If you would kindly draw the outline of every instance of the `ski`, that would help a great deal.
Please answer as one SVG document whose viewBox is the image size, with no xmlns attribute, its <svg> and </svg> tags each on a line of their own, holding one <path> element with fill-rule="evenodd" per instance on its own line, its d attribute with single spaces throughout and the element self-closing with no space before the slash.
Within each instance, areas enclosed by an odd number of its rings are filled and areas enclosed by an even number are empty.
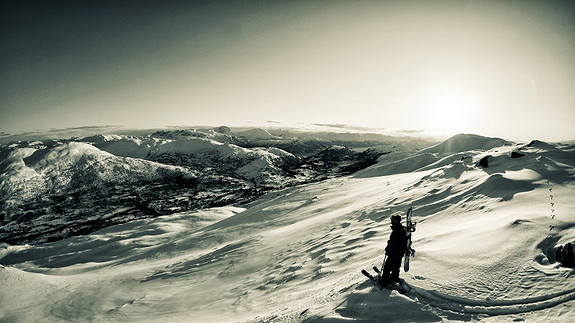
<svg viewBox="0 0 575 323">
<path fill-rule="evenodd" d="M 395 290 L 402 294 L 403 294 L 407 293 L 408 289 L 404 286 L 404 280 L 400 278 L 401 282 L 401 283 L 394 282 L 390 282 L 388 285 L 384 286 L 381 285 L 378 280 L 378 277 L 372 275 L 364 269 L 362 269 L 361 273 L 370 279 L 370 280 L 378 290 L 386 289 Z M 380 272 L 379 271 L 375 266 L 374 269 L 376 272 Z"/>
<path fill-rule="evenodd" d="M 380 284 L 379 283 L 377 278 L 373 276 L 368 272 L 364 269 L 362 269 L 361 273 L 370 279 L 370 280 L 374 285 L 376 287 L 380 290 L 384 289 L 382 288 L 384 287 Z"/>
<path fill-rule="evenodd" d="M 410 261 L 410 257 L 415 255 L 415 250 L 411 248 L 412 242 L 412 232 L 414 232 L 416 228 L 416 222 L 412 222 L 412 217 L 413 209 L 414 208 L 410 207 L 407 211 L 406 218 L 406 225 L 407 245 L 407 249 L 406 254 L 404 260 L 404 272 L 408 272 L 409 270 Z"/>
</svg>

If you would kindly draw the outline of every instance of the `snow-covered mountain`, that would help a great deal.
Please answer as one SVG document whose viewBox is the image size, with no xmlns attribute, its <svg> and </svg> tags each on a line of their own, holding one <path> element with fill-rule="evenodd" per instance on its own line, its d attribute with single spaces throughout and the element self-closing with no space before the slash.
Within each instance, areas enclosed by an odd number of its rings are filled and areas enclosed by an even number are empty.
<svg viewBox="0 0 575 323">
<path fill-rule="evenodd" d="M 37 243 L 56 240 L 79 234 L 84 234 L 112 225 L 137 219 L 234 203 L 245 203 L 268 191 L 338 176 L 346 175 L 375 163 L 378 156 L 397 149 L 391 146 L 388 151 L 344 148 L 334 150 L 332 141 L 325 139 L 307 139 L 302 141 L 284 134 L 278 145 L 289 143 L 298 152 L 302 148 L 311 156 L 298 156 L 274 146 L 269 136 L 279 138 L 262 129 L 248 130 L 235 134 L 227 127 L 214 128 L 163 130 L 153 131 L 148 134 L 96 135 L 70 139 L 15 142 L 0 147 L 0 242 L 17 243 Z M 349 135 L 352 146 L 369 144 Z M 247 137 L 246 134 L 261 134 L 264 138 Z"/>
<path fill-rule="evenodd" d="M 444 147 L 420 152 L 394 152 L 380 156 L 378 163 L 353 174 L 273 190 L 247 203 L 163 215 L 116 225 L 89 234 L 37 245 L 6 245 L 0 252 L 0 320 L 19 322 L 50 321 L 204 322 L 377 321 L 570 321 L 575 313 L 575 280 L 572 269 L 561 267 L 554 256 L 557 247 L 575 240 L 575 145 L 534 141 L 528 144 L 515 144 L 482 137 L 463 135 L 448 140 Z M 395 214 L 403 214 L 412 205 L 418 230 L 413 234 L 416 252 L 409 273 L 400 273 L 412 289 L 405 296 L 389 290 L 378 291 L 359 271 L 381 265 L 383 250 L 390 233 L 389 218 Z M 310 160 L 309 164 L 345 152 L 345 148 L 334 147 Z M 130 158 L 114 156 L 98 151 L 99 158 Z M 172 171 L 188 169 L 170 165 Z M 89 149 L 84 144 L 68 143 Z"/>
<path fill-rule="evenodd" d="M 153 216 L 158 214 L 152 205 L 155 199 L 147 198 L 151 201 L 147 202 L 141 196 L 162 188 L 165 199 L 171 198 L 185 187 L 194 188 L 198 186 L 198 173 L 188 169 L 134 158 L 118 157 L 83 142 L 66 142 L 64 143 L 53 143 L 49 146 L 39 143 L 30 145 L 6 147 L 2 151 L 3 159 L 0 165 L 0 218 L 2 225 L 0 229 L 0 239 L 7 242 L 30 241 L 41 242 L 93 231 L 92 229 L 123 222 L 139 217 Z"/>
<path fill-rule="evenodd" d="M 378 163 L 371 167 L 357 173 L 356 176 L 362 177 L 369 176 L 378 176 L 411 172 L 421 170 L 433 169 L 442 166 L 449 165 L 455 161 L 467 159 L 483 151 L 502 146 L 510 146 L 512 143 L 499 138 L 493 138 L 470 134 L 459 134 L 447 139 L 442 142 L 427 148 L 419 150 L 415 153 L 403 150 L 396 150 L 389 154 L 385 154 L 379 157 Z"/>
<path fill-rule="evenodd" d="M 476 150 L 486 150 L 506 145 L 510 145 L 513 143 L 500 138 L 493 138 L 470 134 L 458 134 L 442 142 L 428 148 L 422 150 L 423 153 L 452 153 Z"/>
</svg>

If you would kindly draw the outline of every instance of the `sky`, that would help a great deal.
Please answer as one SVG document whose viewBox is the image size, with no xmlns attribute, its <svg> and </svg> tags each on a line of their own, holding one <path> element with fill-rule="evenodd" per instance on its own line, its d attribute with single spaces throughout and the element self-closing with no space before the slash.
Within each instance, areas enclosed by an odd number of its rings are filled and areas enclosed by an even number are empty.
<svg viewBox="0 0 575 323">
<path fill-rule="evenodd" d="M 57 128 L 116 125 L 141 128 L 171 126 L 296 124 L 301 123 L 346 124 L 413 133 L 444 135 L 472 133 L 514 140 L 536 139 L 553 141 L 575 139 L 575 4 L 565 1 L 188 1 L 24 1 L 1 1 L 0 9 L 0 133 L 16 133 Z"/>
</svg>

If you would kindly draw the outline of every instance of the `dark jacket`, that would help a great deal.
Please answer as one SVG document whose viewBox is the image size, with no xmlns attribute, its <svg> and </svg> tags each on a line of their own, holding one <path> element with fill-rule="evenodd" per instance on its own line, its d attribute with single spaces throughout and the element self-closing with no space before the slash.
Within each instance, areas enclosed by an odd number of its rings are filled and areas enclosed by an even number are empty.
<svg viewBox="0 0 575 323">
<path fill-rule="evenodd" d="M 392 229 L 389 240 L 388 239 L 387 245 L 385 249 L 386 253 L 389 258 L 402 258 L 405 254 L 407 250 L 407 241 L 406 230 L 402 224 L 398 223 L 393 223 L 391 227 Z"/>
</svg>

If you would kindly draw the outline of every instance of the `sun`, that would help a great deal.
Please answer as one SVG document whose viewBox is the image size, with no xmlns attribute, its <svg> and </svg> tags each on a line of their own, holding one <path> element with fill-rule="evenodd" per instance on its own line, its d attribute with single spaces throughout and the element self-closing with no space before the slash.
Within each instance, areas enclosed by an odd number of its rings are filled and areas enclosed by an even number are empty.
<svg viewBox="0 0 575 323">
<path fill-rule="evenodd" d="M 438 82 L 427 85 L 420 97 L 422 110 L 422 116 L 427 118 L 426 122 L 429 129 L 433 132 L 446 135 L 452 135 L 457 133 L 473 131 L 475 127 L 473 122 L 477 121 L 477 116 L 481 114 L 485 101 L 481 92 L 467 87 L 464 83 L 451 81 L 452 82 Z"/>
<path fill-rule="evenodd" d="M 435 119 L 444 125 L 453 127 L 458 122 L 462 122 L 465 115 L 463 110 L 467 107 L 466 106 L 464 95 L 460 88 L 453 84 L 444 84 L 434 88 L 431 94 L 430 104 L 435 115 Z"/>
</svg>

